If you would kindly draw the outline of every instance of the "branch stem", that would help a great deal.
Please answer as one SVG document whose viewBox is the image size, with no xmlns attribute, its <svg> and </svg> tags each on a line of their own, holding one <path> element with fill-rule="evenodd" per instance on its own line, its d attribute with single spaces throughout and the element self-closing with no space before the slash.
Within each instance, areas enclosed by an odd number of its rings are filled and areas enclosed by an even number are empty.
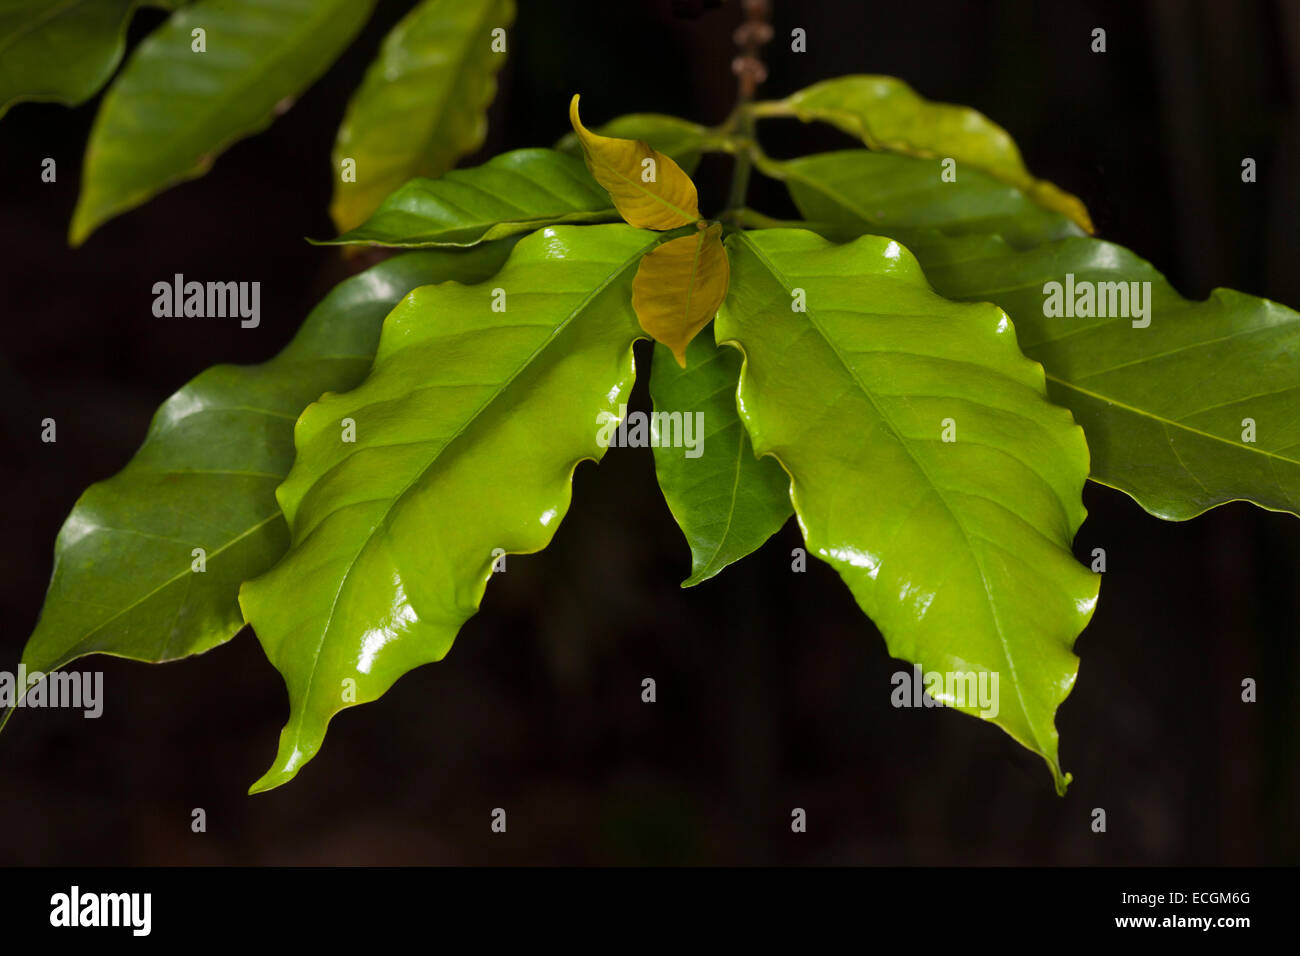
<svg viewBox="0 0 1300 956">
<path fill-rule="evenodd" d="M 730 133 L 734 148 L 734 166 L 724 218 L 741 226 L 752 168 L 755 124 L 751 108 L 756 90 L 766 77 L 766 68 L 760 57 L 760 48 L 772 38 L 773 32 L 770 22 L 771 0 L 743 0 L 744 19 L 734 32 L 734 40 L 740 51 L 731 64 L 738 81 L 738 94 L 735 108 L 724 126 Z"/>
</svg>

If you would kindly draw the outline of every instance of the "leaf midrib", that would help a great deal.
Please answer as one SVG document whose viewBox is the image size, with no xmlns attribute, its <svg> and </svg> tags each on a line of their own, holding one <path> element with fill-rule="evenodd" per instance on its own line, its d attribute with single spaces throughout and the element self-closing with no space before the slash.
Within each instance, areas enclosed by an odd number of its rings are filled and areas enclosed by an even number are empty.
<svg viewBox="0 0 1300 956">
<path fill-rule="evenodd" d="M 657 193 L 646 188 L 643 183 L 627 176 L 615 167 L 603 161 L 597 161 L 601 168 L 609 171 L 617 178 L 636 189 L 657 203 L 681 216 L 685 222 L 677 225 L 687 225 L 700 219 L 698 214 L 692 215 L 681 209 Z M 660 154 L 663 159 L 671 158 Z"/>
<path fill-rule="evenodd" d="M 813 309 L 806 312 L 809 322 L 825 342 L 852 380 L 856 382 L 873 409 L 894 435 L 895 439 L 913 462 L 960 530 L 978 569 L 986 595 L 988 607 L 1011 674 L 1021 712 L 1034 739 L 1044 754 L 1050 751 L 1039 738 L 1037 726 L 1028 709 L 1014 659 L 1011 653 L 983 561 L 964 523 L 928 470 L 902 437 L 902 433 L 875 400 L 869 388 L 842 354 L 834 341 L 816 320 Z M 740 237 L 786 291 L 793 287 L 784 275 L 745 233 L 739 233 Z"/>
<path fill-rule="evenodd" d="M 1300 465 L 1300 459 L 1290 458 L 1258 447 L 1252 448 L 1246 445 L 1185 424 L 1136 407 L 1109 396 L 1082 387 L 1074 382 L 1063 379 L 1045 371 L 1045 376 L 1050 381 L 1110 405 L 1118 407 L 1141 418 L 1147 418 L 1166 427 L 1172 427 L 1225 444 L 1239 451 L 1271 458 L 1293 466 Z"/>
<path fill-rule="evenodd" d="M 301 699 L 309 701 L 322 649 L 332 627 L 339 600 L 359 559 L 374 538 L 376 531 L 386 523 L 390 515 L 406 496 L 427 474 L 437 461 L 457 440 L 514 382 L 555 340 L 582 313 L 615 281 L 637 262 L 658 239 L 656 234 L 607 276 L 603 282 L 588 294 L 546 338 L 477 409 L 465 418 L 458 429 L 442 444 L 434 455 L 391 500 L 370 531 L 363 538 L 356 552 L 340 576 L 340 581 L 312 657 L 312 667 Z M 295 749 L 307 711 L 305 702 L 294 723 Z"/>
<path fill-rule="evenodd" d="M 56 4 L 29 21 L 8 37 L 0 41 L 0 52 L 27 36 L 31 35 L 53 20 L 60 18 L 74 8 L 85 4 L 90 0 L 66 0 L 62 5 Z M 134 0 L 128 4 L 128 9 L 135 6 L 138 0 Z"/>
<path fill-rule="evenodd" d="M 274 52 L 262 60 L 262 69 L 246 73 L 236 73 L 241 78 L 228 88 L 229 95 L 216 97 L 207 101 L 211 105 L 205 110 L 186 112 L 197 121 L 183 126 L 183 133 L 169 137 L 170 154 L 186 163 L 186 172 L 204 156 L 215 155 L 248 133 L 250 128 L 242 125 L 207 149 L 202 150 L 196 160 L 189 159 L 187 151 L 174 145 L 194 138 L 196 130 L 203 130 L 212 125 L 212 117 L 223 115 L 231 103 L 246 98 L 248 89 L 257 89 L 264 78 L 283 62 L 288 56 L 304 47 L 302 37 L 315 35 L 322 23 L 328 23 L 339 9 L 345 6 L 345 0 L 334 0 L 318 8 L 318 16 L 294 22 L 303 29 L 286 31 L 287 37 L 273 48 Z M 189 11 L 179 11 L 171 21 L 183 16 Z M 97 129 L 92 131 L 91 140 L 93 144 Z M 346 0 L 346 2 L 367 2 L 367 0 Z M 146 192 L 154 187 L 145 187 Z M 101 107 L 101 116 L 105 115 Z"/>
<path fill-rule="evenodd" d="M 467 32 L 455 62 L 455 68 L 451 75 L 453 80 L 445 86 L 436 111 L 428 111 L 432 119 L 422 140 L 423 147 L 416 155 L 416 168 L 420 168 L 420 157 L 429 156 L 432 147 L 439 138 L 439 133 L 445 124 L 446 118 L 452 111 L 446 106 L 452 99 L 453 88 L 458 94 L 465 84 L 465 73 L 464 66 L 468 59 L 473 45 L 471 38 L 481 33 L 484 26 L 502 5 L 500 0 L 494 0 L 483 5 L 483 13 L 475 23 L 476 31 Z"/>
<path fill-rule="evenodd" d="M 161 583 L 150 591 L 97 624 L 71 645 L 72 650 L 81 647 L 87 639 L 103 630 L 119 618 L 133 610 L 161 591 L 173 585 L 185 575 L 194 575 L 192 570 L 179 572 Z M 280 516 L 278 506 L 271 514 L 232 537 L 215 550 L 209 553 L 206 560 L 211 560 Z M 56 668 L 81 655 L 75 655 L 54 666 Z"/>
</svg>

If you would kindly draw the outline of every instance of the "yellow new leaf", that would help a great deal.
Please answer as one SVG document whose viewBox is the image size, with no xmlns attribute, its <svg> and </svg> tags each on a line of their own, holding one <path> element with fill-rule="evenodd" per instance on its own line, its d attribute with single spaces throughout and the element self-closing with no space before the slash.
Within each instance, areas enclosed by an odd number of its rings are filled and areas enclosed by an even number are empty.
<svg viewBox="0 0 1300 956">
<path fill-rule="evenodd" d="M 671 349 L 681 367 L 685 368 L 686 348 L 699 331 L 713 319 L 726 295 L 729 282 L 729 262 L 721 239 L 722 225 L 716 224 L 696 233 L 662 243 L 643 257 L 633 282 L 632 303 L 641 327 L 656 340 Z"/>
<path fill-rule="evenodd" d="M 690 224 L 700 219 L 696 187 L 690 178 L 672 158 L 651 148 L 643 141 L 608 137 L 593 133 L 582 124 L 578 112 L 579 97 L 576 93 L 571 100 L 570 120 L 583 150 L 585 162 L 595 179 L 608 191 L 617 210 L 629 224 L 639 228 L 666 230 Z"/>
</svg>

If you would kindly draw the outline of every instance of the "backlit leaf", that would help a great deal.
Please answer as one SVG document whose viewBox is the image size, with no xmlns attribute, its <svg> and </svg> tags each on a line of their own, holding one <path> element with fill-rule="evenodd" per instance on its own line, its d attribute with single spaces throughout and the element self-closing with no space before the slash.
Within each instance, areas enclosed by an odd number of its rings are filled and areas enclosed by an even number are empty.
<svg viewBox="0 0 1300 956">
<path fill-rule="evenodd" d="M 1048 763 L 1062 792 L 1070 778 L 1061 771 L 1054 714 L 1072 687 L 1078 666 L 1071 646 L 1093 612 L 1099 578 L 1073 560 L 1069 546 L 1086 513 L 1079 498 L 1089 465 L 1083 434 L 1068 412 L 1046 401 L 1042 368 L 1019 353 L 1010 321 L 995 305 L 951 303 L 932 292 L 914 258 L 893 240 L 869 236 L 839 247 L 807 231 L 772 229 L 734 235 L 727 242 L 732 255 L 732 288 L 715 325 L 719 343 L 735 343 L 745 355 L 737 405 L 759 455 L 774 455 L 791 477 L 791 495 L 810 552 L 831 563 L 884 635 L 891 653 L 938 674 L 973 674 L 998 688 L 990 708 L 968 696 L 957 708 L 991 720 Z"/>
<path fill-rule="evenodd" d="M 1052 239 L 1084 235 L 1067 217 L 1032 203 L 1021 191 L 974 170 L 967 170 L 955 184 L 940 180 L 940 162 L 858 149 L 813 155 L 783 162 L 767 161 L 762 170 L 784 180 L 799 210 L 828 238 L 844 240 L 868 233 L 903 239 L 913 230 L 932 227 L 953 235 L 997 232 L 1018 247 Z"/>
<path fill-rule="evenodd" d="M 1059 216 L 1036 209 L 1010 186 L 991 191 L 983 177 L 967 175 L 955 183 L 935 184 L 931 161 L 855 151 L 810 157 L 781 165 L 797 206 L 835 238 L 877 228 L 904 243 L 915 255 L 938 292 L 953 299 L 993 301 L 1012 316 L 1023 352 L 1044 365 L 1051 400 L 1070 408 L 1088 436 L 1092 479 L 1129 494 L 1152 515 L 1182 521 L 1224 502 L 1243 499 L 1272 510 L 1300 514 L 1300 376 L 1294 356 L 1300 355 L 1300 315 L 1288 307 L 1230 290 L 1217 290 L 1203 303 L 1186 300 L 1148 263 L 1119 245 L 1077 237 L 1079 231 Z M 1104 296 L 1109 316 L 1045 315 L 1048 282 L 1065 286 L 1067 275 L 1080 292 L 1091 285 L 1096 311 Z"/>
<path fill-rule="evenodd" d="M 1025 191 L 1037 204 L 1067 216 L 1090 234 L 1094 230 L 1083 202 L 1049 182 L 1034 178 L 1025 166 L 1015 142 L 1006 131 L 979 112 L 968 107 L 932 102 L 918 95 L 908 84 L 891 76 L 857 75 L 836 78 L 815 84 L 779 102 L 756 105 L 760 115 L 793 115 L 806 122 L 815 120 L 827 122 L 862 140 L 870 148 L 926 158 L 951 158 L 956 161 L 958 180 L 967 169 L 979 170 Z"/>
<path fill-rule="evenodd" d="M 694 171 L 707 144 L 708 130 L 703 126 L 671 115 L 642 113 L 620 116 L 598 127 L 594 132 L 603 136 L 642 141 L 657 151 L 671 157 L 689 174 Z M 569 131 L 555 144 L 556 149 L 579 158 L 584 156 L 577 132 Z"/>
<path fill-rule="evenodd" d="M 570 106 L 570 120 L 582 147 L 585 161 L 593 176 L 608 191 L 615 206 L 629 224 L 643 228 L 666 230 L 687 225 L 699 219 L 697 190 L 690 178 L 673 159 L 651 148 L 642 141 L 613 138 L 592 133 L 583 126 L 579 117 L 579 96 L 575 93 Z"/>
<path fill-rule="evenodd" d="M 410 668 L 445 657 L 461 625 L 476 612 L 499 556 L 538 551 L 549 542 L 570 503 L 572 474 L 579 461 L 603 457 L 602 438 L 634 383 L 632 343 L 642 335 L 630 306 L 631 284 L 638 261 L 658 236 L 623 225 L 549 227 L 522 239 L 504 268 L 488 283 L 472 286 L 449 283 L 416 289 L 387 318 L 371 376 L 352 392 L 327 395 L 303 413 L 294 433 L 298 457 L 277 495 L 292 530 L 292 550 L 269 573 L 244 585 L 239 600 L 268 656 L 287 681 L 291 710 L 274 764 L 252 789 L 267 790 L 290 780 L 318 751 L 332 716 L 348 706 L 376 699 Z"/>
<path fill-rule="evenodd" d="M 480 148 L 487 134 L 486 110 L 496 92 L 496 75 L 505 62 L 507 53 L 494 51 L 492 30 L 509 28 L 515 17 L 514 0 L 423 0 L 393 28 L 349 103 L 333 149 L 335 180 L 331 214 L 340 233 L 362 224 L 394 190 L 415 176 L 438 177 L 453 167 L 460 158 Z M 340 172 L 345 158 L 355 162 L 355 182 L 344 181 Z"/>
<path fill-rule="evenodd" d="M 286 549 L 289 536 L 274 494 L 293 460 L 293 427 L 300 411 L 324 391 L 351 388 L 364 378 L 374 354 L 383 317 L 411 288 L 456 277 L 473 280 L 489 277 L 507 257 L 508 242 L 468 251 L 413 253 L 388 260 L 336 286 L 310 314 L 293 340 L 276 358 L 257 366 L 218 365 L 205 371 L 161 405 L 143 445 L 123 471 L 90 487 L 78 500 L 57 538 L 53 576 L 40 618 L 22 656 L 29 670 L 51 671 L 92 652 L 158 663 L 200 653 L 229 640 L 244 625 L 236 597 L 241 582 L 268 569 Z M 196 548 L 203 549 L 203 571 L 195 572 Z"/>
<path fill-rule="evenodd" d="M 134 50 L 125 68 L 106 93 L 88 140 L 81 190 L 70 231 L 70 243 L 78 245 L 106 220 L 137 206 L 176 183 L 204 175 L 217 155 L 236 141 L 262 129 L 330 65 L 368 19 L 374 0 L 200 0 L 174 14 Z M 194 52 L 191 30 L 206 30 L 206 52 Z"/>
<path fill-rule="evenodd" d="M 1051 399 L 1071 409 L 1088 436 L 1094 480 L 1128 493 L 1152 515 L 1180 521 L 1232 500 L 1247 500 L 1271 510 L 1300 514 L 1300 314 L 1278 303 L 1226 289 L 1217 289 L 1203 302 L 1184 300 L 1151 265 L 1120 246 L 1092 239 L 1069 239 L 1018 253 L 997 237 L 933 238 L 916 237 L 914 249 L 934 287 L 951 298 L 994 301 L 1014 318 L 1023 351 L 1044 365 Z M 1063 295 L 1068 275 L 1076 305 L 1091 285 L 1093 315 L 1045 316 L 1048 283 L 1059 283 Z"/>
<path fill-rule="evenodd" d="M 660 244 L 644 257 L 640 264 L 634 281 L 632 302 L 641 326 L 651 337 L 669 348 L 679 365 L 685 367 L 687 346 L 700 330 L 712 320 L 726 294 L 729 272 L 727 255 L 721 240 L 722 226 L 715 224 L 706 229 Z"/>
<path fill-rule="evenodd" d="M 619 218 L 607 192 L 597 184 L 579 159 L 547 149 L 521 149 L 498 156 L 481 166 L 448 172 L 439 179 L 412 179 L 387 198 L 366 223 L 325 244 L 362 243 L 394 247 L 464 246 L 533 230 L 545 225 L 599 221 Z"/>
</svg>

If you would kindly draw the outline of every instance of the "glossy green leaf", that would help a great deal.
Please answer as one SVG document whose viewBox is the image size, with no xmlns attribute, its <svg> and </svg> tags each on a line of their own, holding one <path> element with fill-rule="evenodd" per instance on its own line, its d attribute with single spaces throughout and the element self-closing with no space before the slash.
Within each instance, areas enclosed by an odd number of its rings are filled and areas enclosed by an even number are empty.
<svg viewBox="0 0 1300 956">
<path fill-rule="evenodd" d="M 670 115 L 645 113 L 620 116 L 596 128 L 594 132 L 602 136 L 643 141 L 655 150 L 671 157 L 688 174 L 693 172 L 698 165 L 702 152 L 711 147 L 708 128 Z M 569 131 L 556 144 L 556 149 L 578 158 L 583 156 L 582 146 L 575 131 Z"/>
<path fill-rule="evenodd" d="M 814 155 L 788 161 L 763 160 L 761 170 L 784 181 L 801 213 L 826 237 L 841 240 L 868 233 L 903 238 L 911 231 L 931 227 L 949 234 L 1000 233 L 1018 247 L 1053 239 L 1084 234 L 1069 218 L 1031 202 L 1021 191 L 972 169 L 963 171 L 956 182 L 942 181 L 940 160 L 927 160 L 863 150 L 849 150 Z"/>
<path fill-rule="evenodd" d="M 1153 515 L 1174 520 L 1188 519 L 1227 501 L 1247 500 L 1274 511 L 1300 512 L 1300 314 L 1278 303 L 1221 288 L 1200 303 L 1183 299 L 1151 265 L 1118 245 L 1090 239 L 1069 239 L 1018 253 L 997 236 L 954 238 L 918 235 L 909 239 L 931 282 L 947 297 L 995 302 L 1013 317 L 1023 351 L 1044 365 L 1052 400 L 1070 408 L 1088 436 L 1094 480 L 1128 493 Z M 1091 283 L 1096 313 L 1104 296 L 1107 316 L 1045 316 L 1050 282 L 1060 283 L 1063 297 L 1068 274 L 1077 306 Z"/>
<path fill-rule="evenodd" d="M 875 75 L 857 75 L 830 79 L 796 93 L 782 101 L 756 104 L 753 109 L 758 116 L 794 115 L 805 122 L 816 120 L 827 122 L 862 140 L 870 148 L 926 158 L 950 158 L 956 161 L 958 179 L 969 170 L 979 170 L 1018 188 L 1043 207 L 1064 214 L 1089 233 L 1094 231 L 1085 206 L 1078 198 L 1030 174 L 1011 135 L 973 108 L 928 101 L 898 78 Z"/>
<path fill-rule="evenodd" d="M 481 166 L 448 172 L 439 179 L 412 179 L 387 198 L 367 223 L 325 244 L 362 243 L 394 247 L 465 246 L 555 224 L 618 220 L 619 216 L 606 191 L 595 182 L 581 160 L 551 149 L 521 149 L 498 156 Z"/>
<path fill-rule="evenodd" d="M 106 220 L 137 206 L 176 183 L 204 175 L 217 155 L 236 141 L 264 128 L 328 67 L 366 22 L 375 0 L 200 0 L 172 16 L 138 46 L 103 100 L 87 144 L 81 192 L 70 229 L 70 243 L 78 245 Z M 194 52 L 192 30 L 206 30 L 206 52 Z"/>
<path fill-rule="evenodd" d="M 740 354 L 734 349 L 716 346 L 707 330 L 688 345 L 686 369 L 680 367 L 667 347 L 656 344 L 649 387 L 656 414 L 671 416 L 664 420 L 684 437 L 689 426 L 697 448 L 655 443 L 653 449 L 657 479 L 669 508 L 687 540 L 692 556 L 692 570 L 682 587 L 697 585 L 759 548 L 792 514 L 788 477 L 773 457 L 757 458 L 736 410 L 736 394 L 741 364 Z"/>
<path fill-rule="evenodd" d="M 241 582 L 270 568 L 286 549 L 289 535 L 274 494 L 293 461 L 293 425 L 302 409 L 325 390 L 350 388 L 364 379 L 375 350 L 383 317 L 413 287 L 457 277 L 475 281 L 489 276 L 504 262 L 510 243 L 500 243 L 462 253 L 435 251 L 394 257 L 340 284 L 312 311 L 293 340 L 276 358 L 257 366 L 218 365 L 203 372 L 159 407 L 142 447 L 122 472 L 89 488 L 78 501 L 57 538 L 53 575 L 40 620 L 22 655 L 28 669 L 49 672 L 89 653 L 104 653 L 143 661 L 162 662 L 200 653 L 228 640 L 244 625 L 236 597 Z M 203 571 L 196 571 L 196 548 L 203 549 Z"/>
<path fill-rule="evenodd" d="M 173 6 L 166 0 L 0 0 L 0 118 L 13 104 L 23 101 L 50 101 L 73 107 L 92 97 L 111 76 L 124 53 L 126 28 L 135 9 L 141 6 Z"/>
<path fill-rule="evenodd" d="M 810 552 L 832 564 L 885 637 L 891 654 L 921 665 L 926 672 L 984 675 L 989 691 L 997 674 L 996 713 L 969 698 L 957 708 L 990 719 L 1048 763 L 1062 792 L 1069 779 L 1060 769 L 1054 714 L 1072 687 L 1078 668 L 1072 645 L 1094 610 L 1099 578 L 1073 560 L 1070 543 L 1085 514 L 1080 498 L 1089 463 L 1083 434 L 1068 412 L 1046 401 L 1042 367 L 1020 355 L 1008 317 L 994 305 L 953 303 L 933 293 L 913 256 L 892 240 L 871 236 L 838 247 L 804 230 L 763 230 L 731 236 L 732 289 L 714 327 L 720 344 L 735 343 L 745 354 L 737 404 L 758 455 L 774 455 L 791 477 L 791 495 Z"/>
<path fill-rule="evenodd" d="M 1218 290 L 1204 303 L 1184 300 L 1151 265 L 1119 245 L 1075 237 L 1028 252 L 1016 250 L 1079 232 L 1061 218 L 1038 210 L 1023 197 L 1008 196 L 987 207 L 988 185 L 976 176 L 936 185 L 932 162 L 853 151 L 794 160 L 788 183 L 801 212 L 824 221 L 818 228 L 837 239 L 865 228 L 862 210 L 890 209 L 880 229 L 909 246 L 937 290 L 949 298 L 993 301 L 1013 316 L 1023 352 L 1044 365 L 1051 399 L 1071 409 L 1088 436 L 1093 480 L 1127 493 L 1152 514 L 1171 520 L 1187 519 L 1226 501 L 1247 500 L 1274 511 L 1300 512 L 1300 378 L 1292 357 L 1300 353 L 1300 331 L 1295 310 L 1230 290 Z M 1120 289 L 1103 283 L 1136 283 L 1150 309 L 1150 326 L 1135 329 L 1132 316 L 1045 316 L 1045 285 L 1065 282 L 1068 274 L 1082 291 L 1086 282 L 1118 297 Z"/>
<path fill-rule="evenodd" d="M 572 473 L 580 461 L 603 457 L 602 437 L 634 382 L 632 343 L 642 335 L 630 306 L 631 284 L 640 258 L 660 237 L 621 224 L 547 228 L 522 239 L 493 281 L 475 287 L 449 283 L 415 290 L 387 318 L 372 373 L 358 389 L 324 397 L 304 412 L 294 432 L 298 457 L 277 495 L 292 531 L 292 550 L 267 574 L 243 585 L 240 604 L 289 690 L 290 714 L 274 764 L 253 788 L 254 793 L 288 782 L 318 751 L 331 717 L 346 707 L 376 699 L 410 668 L 445 657 L 462 623 L 476 612 L 498 556 L 538 551 L 548 543 L 569 505 Z"/>
<path fill-rule="evenodd" d="M 493 30 L 509 28 L 515 17 L 514 0 L 423 0 L 392 29 L 349 104 L 333 149 L 335 182 L 331 213 L 340 233 L 362 224 L 396 188 L 415 176 L 437 177 L 453 167 L 460 158 L 480 148 L 487 133 L 487 108 L 496 93 L 496 74 L 506 60 L 505 48 L 494 51 Z M 345 158 L 355 162 L 355 181 L 344 181 L 340 173 Z M 498 34 L 499 44 L 504 47 L 507 39 Z"/>
</svg>

